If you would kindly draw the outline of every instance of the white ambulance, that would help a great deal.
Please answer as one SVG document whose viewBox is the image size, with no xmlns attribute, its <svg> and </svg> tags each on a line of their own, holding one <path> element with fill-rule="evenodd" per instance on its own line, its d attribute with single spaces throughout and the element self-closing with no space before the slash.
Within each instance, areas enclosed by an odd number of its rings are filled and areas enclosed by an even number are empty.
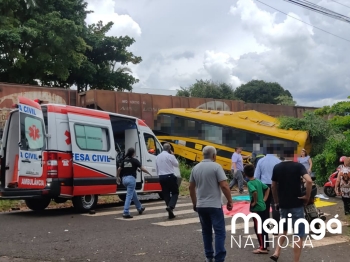
<svg viewBox="0 0 350 262">
<path fill-rule="evenodd" d="M 102 111 L 70 106 L 53 104 L 41 104 L 21 96 L 15 110 L 11 111 L 4 129 L 0 154 L 1 158 L 0 181 L 0 199 L 24 199 L 29 208 L 36 211 L 45 209 L 53 198 L 56 203 L 61 203 L 71 199 L 75 208 L 82 212 L 92 209 L 96 206 L 99 195 L 117 194 L 125 201 L 126 189 L 122 184 L 118 185 L 116 180 L 117 164 L 123 157 L 126 150 L 132 146 L 136 151 L 136 157 L 153 176 L 138 171 L 136 189 L 138 193 L 152 193 L 157 192 L 161 196 L 161 188 L 156 171 L 156 155 L 162 151 L 162 147 L 150 128 L 139 118 Z M 175 172 L 180 184 L 181 176 L 178 167 Z M 152 145 L 156 148 L 146 148 Z"/>
</svg>

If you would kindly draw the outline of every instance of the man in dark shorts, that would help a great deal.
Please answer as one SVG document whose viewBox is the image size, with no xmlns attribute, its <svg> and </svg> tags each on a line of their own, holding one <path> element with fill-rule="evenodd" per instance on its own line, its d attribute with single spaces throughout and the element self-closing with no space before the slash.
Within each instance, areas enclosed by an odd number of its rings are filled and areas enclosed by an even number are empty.
<svg viewBox="0 0 350 262">
<path fill-rule="evenodd" d="M 312 186 L 312 179 L 303 165 L 292 161 L 293 156 L 286 156 L 286 160 L 276 165 L 273 170 L 272 181 L 272 188 L 273 198 L 275 201 L 275 206 L 276 210 L 280 210 L 281 219 L 289 219 L 288 214 L 292 214 L 292 224 L 293 226 L 298 219 L 305 219 L 303 206 L 306 205 L 310 198 Z M 305 235 L 305 225 L 300 222 L 297 234 L 298 238 L 294 238 L 294 262 L 299 262 L 301 254 L 303 242 Z M 277 261 L 280 255 L 281 249 L 287 236 L 287 223 L 283 223 L 283 237 L 279 237 L 277 246 L 274 254 L 270 258 L 275 261 Z M 301 176 L 306 182 L 306 194 L 302 197 L 301 180 Z"/>
</svg>

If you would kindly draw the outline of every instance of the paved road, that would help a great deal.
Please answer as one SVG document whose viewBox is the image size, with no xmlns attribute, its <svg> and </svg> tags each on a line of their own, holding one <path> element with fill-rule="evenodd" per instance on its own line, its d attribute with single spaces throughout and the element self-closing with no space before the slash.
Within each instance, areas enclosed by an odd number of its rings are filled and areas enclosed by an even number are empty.
<svg viewBox="0 0 350 262">
<path fill-rule="evenodd" d="M 154 262 L 177 261 L 203 262 L 204 258 L 199 220 L 192 210 L 189 198 L 181 198 L 176 209 L 177 219 L 169 221 L 162 201 L 144 201 L 146 210 L 142 216 L 137 215 L 131 220 L 124 220 L 122 216 L 122 205 L 105 205 L 99 207 L 94 215 L 86 214 L 76 214 L 72 209 L 48 210 L 38 215 L 32 212 L 15 212 L 0 214 L 1 227 L 0 242 L 0 262 L 63 261 L 111 261 L 150 261 Z M 350 253 L 349 239 L 342 236 L 328 235 L 322 240 L 313 242 L 314 248 L 308 247 L 304 251 L 302 261 L 314 262 L 344 262 L 349 261 Z M 239 249 L 235 243 L 231 249 L 230 218 L 226 218 L 226 223 L 228 227 L 226 243 L 228 252 L 226 261 L 271 261 L 268 255 L 255 255 L 251 253 L 254 247 L 248 246 L 244 249 Z M 283 251 L 280 261 L 291 262 L 292 249 L 288 248 Z M 338 205 L 321 209 L 327 213 L 333 214 L 342 206 Z M 253 241 L 257 247 L 253 229 L 250 228 Z M 349 230 L 345 226 L 343 230 Z"/>
</svg>

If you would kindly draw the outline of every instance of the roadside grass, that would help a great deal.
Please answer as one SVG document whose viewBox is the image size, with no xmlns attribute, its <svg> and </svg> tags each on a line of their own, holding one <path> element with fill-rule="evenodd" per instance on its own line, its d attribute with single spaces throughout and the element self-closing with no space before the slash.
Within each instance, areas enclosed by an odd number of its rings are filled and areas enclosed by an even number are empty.
<svg viewBox="0 0 350 262">
<path fill-rule="evenodd" d="M 8 211 L 21 209 L 21 208 L 26 205 L 21 201 L 17 200 L 0 200 L 0 212 L 4 212 Z"/>
<path fill-rule="evenodd" d="M 22 210 L 28 210 L 27 205 L 26 207 L 25 201 L 21 200 L 0 200 L 0 212 L 8 212 Z M 99 196 L 98 203 L 99 204 L 108 204 L 117 203 L 121 201 L 119 197 L 116 195 L 110 195 L 108 196 Z M 71 201 L 69 199 L 67 202 L 63 203 L 57 203 L 53 201 L 52 200 L 50 204 L 47 209 L 64 208 L 68 208 L 73 206 Z"/>
<path fill-rule="evenodd" d="M 179 189 L 180 196 L 187 196 L 191 195 L 189 193 L 189 182 L 184 179 L 183 179 Z"/>
<path fill-rule="evenodd" d="M 189 196 L 189 188 L 188 190 L 189 184 L 189 180 L 191 172 L 191 166 L 187 165 L 185 161 L 180 159 L 179 161 L 179 165 L 180 173 L 182 178 L 182 182 L 179 189 L 181 197 L 182 196 Z"/>
<path fill-rule="evenodd" d="M 349 238 L 350 236 L 350 227 L 348 227 L 350 226 L 346 227 L 346 232 L 347 230 L 346 234 Z M 349 224 L 347 225 L 350 225 L 350 215 L 347 215 L 346 218 L 347 221 L 345 221 Z"/>
</svg>

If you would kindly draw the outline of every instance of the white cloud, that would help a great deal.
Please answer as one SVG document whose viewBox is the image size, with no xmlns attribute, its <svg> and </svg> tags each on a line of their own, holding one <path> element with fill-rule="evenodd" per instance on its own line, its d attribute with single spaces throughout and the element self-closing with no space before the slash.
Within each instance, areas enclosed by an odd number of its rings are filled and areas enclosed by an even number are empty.
<svg viewBox="0 0 350 262">
<path fill-rule="evenodd" d="M 350 92 L 350 60 L 349 43 L 327 34 L 252 0 L 189 1 L 185 0 L 172 1 L 152 0 L 126 1 L 99 0 L 88 0 L 90 9 L 94 9 L 95 14 L 88 17 L 88 22 L 102 20 L 106 23 L 112 20 L 115 24 L 111 33 L 115 35 L 127 34 L 136 38 L 136 42 L 130 49 L 136 55 L 142 57 L 143 61 L 138 65 L 129 65 L 141 81 L 134 88 L 146 88 L 170 90 L 191 85 L 198 79 L 212 79 L 216 81 L 225 81 L 236 86 L 254 79 L 280 83 L 286 89 L 290 91 L 299 105 L 320 106 L 346 98 Z M 283 1 L 264 1 L 272 6 L 292 16 L 310 23 L 323 29 L 346 38 L 350 35 L 350 28 L 348 24 L 302 8 Z M 332 1 L 315 0 L 314 3 L 350 17 L 350 10 Z M 347 4 L 346 0 L 337 0 L 342 3 Z"/>
<path fill-rule="evenodd" d="M 241 80 L 248 81 L 254 78 L 275 82 L 279 82 L 282 86 L 290 91 L 299 104 L 320 105 L 335 101 L 346 97 L 350 89 L 349 66 L 347 61 L 343 60 L 344 54 L 350 60 L 349 53 L 342 52 L 340 48 L 345 45 L 332 37 L 311 29 L 306 25 L 289 17 L 285 17 L 281 22 L 277 21 L 275 13 L 265 11 L 261 9 L 251 0 L 238 0 L 237 5 L 230 8 L 231 14 L 235 17 L 239 16 L 243 28 L 247 29 L 247 34 L 252 34 L 258 43 L 262 44 L 268 48 L 268 51 L 258 54 L 251 52 L 241 56 L 237 62 L 237 66 L 233 71 Z M 309 12 L 309 17 L 312 23 L 317 24 L 317 20 L 312 19 L 321 15 Z M 342 29 L 343 36 L 350 33 L 345 23 L 339 25 Z M 298 15 L 289 12 L 289 15 L 301 19 Z"/>
<path fill-rule="evenodd" d="M 115 1 L 111 0 L 87 0 L 88 4 L 88 9 L 95 12 L 88 14 L 86 20 L 88 24 L 96 23 L 99 21 L 103 21 L 104 25 L 112 21 L 114 24 L 111 30 L 106 34 L 109 36 L 123 36 L 127 35 L 131 37 L 138 38 L 141 34 L 141 29 L 139 25 L 128 15 L 120 15 L 114 11 L 115 7 Z"/>
<path fill-rule="evenodd" d="M 234 88 L 240 86 L 241 82 L 237 77 L 232 75 L 233 69 L 235 66 L 235 61 L 229 54 L 218 52 L 220 53 L 217 53 L 213 51 L 207 51 L 205 52 L 204 63 L 204 67 L 211 77 L 211 79 L 215 81 L 228 83 L 232 85 Z"/>
</svg>

